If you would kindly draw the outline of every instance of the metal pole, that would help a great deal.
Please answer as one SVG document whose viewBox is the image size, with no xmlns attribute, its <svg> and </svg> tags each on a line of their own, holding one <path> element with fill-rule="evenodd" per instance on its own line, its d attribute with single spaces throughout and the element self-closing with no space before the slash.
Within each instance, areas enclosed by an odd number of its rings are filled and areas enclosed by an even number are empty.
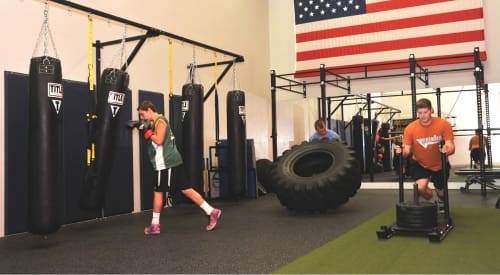
<svg viewBox="0 0 500 275">
<path fill-rule="evenodd" d="M 440 153 L 441 155 L 442 168 L 443 184 L 444 201 L 445 207 L 445 219 L 447 223 L 447 224 L 451 224 L 450 213 L 449 203 L 448 188 L 448 182 L 446 170 L 446 166 L 447 162 L 446 157 L 447 159 L 446 153 Z M 441 142 L 441 147 L 443 147 L 445 143 L 443 139 Z"/>
<path fill-rule="evenodd" d="M 485 84 L 484 87 L 485 112 L 486 120 L 487 138 L 486 143 L 487 147 L 486 149 L 488 160 L 488 166 L 489 168 L 493 168 L 493 164 L 491 148 L 491 126 L 490 121 L 489 100 L 489 93 L 488 84 Z"/>
<path fill-rule="evenodd" d="M 326 65 L 322 64 L 320 66 L 320 78 L 321 98 L 321 107 L 322 105 L 321 112 L 321 118 L 326 119 L 326 81 L 326 73 L 325 66 Z"/>
<path fill-rule="evenodd" d="M 480 145 L 483 146 L 483 129 L 482 108 L 482 100 L 481 95 L 482 89 L 484 82 L 483 83 L 484 78 L 483 69 L 480 59 L 479 54 L 479 50 L 476 46 L 474 49 L 474 74 L 476 85 L 476 93 L 477 115 L 477 121 L 478 129 L 480 133 L 479 138 Z M 481 193 L 482 196 L 486 196 L 486 184 L 484 174 L 484 163 L 480 163 L 480 171 Z"/>
<path fill-rule="evenodd" d="M 112 20 L 118 22 L 151 32 L 157 34 L 166 36 L 170 38 L 213 51 L 237 58 L 236 59 L 236 62 L 241 62 L 244 60 L 243 56 L 224 50 L 193 40 L 158 29 L 117 16 L 84 6 L 70 1 L 64 0 L 48 0 L 55 3 L 56 3 L 78 10 L 97 16 Z"/>
<path fill-rule="evenodd" d="M 436 92 L 437 106 L 437 115 L 438 117 L 442 117 L 441 114 L 441 92 L 440 88 L 436 88 Z"/>
<path fill-rule="evenodd" d="M 276 106 L 276 75 L 274 70 L 271 70 L 271 96 L 272 126 L 272 134 L 271 132 L 272 143 L 273 157 L 273 161 L 277 161 L 277 127 Z"/>
<path fill-rule="evenodd" d="M 414 54 L 410 54 L 409 60 L 410 70 L 410 80 L 411 88 L 412 108 L 412 117 L 414 121 L 417 117 L 416 112 L 416 63 Z"/>
<path fill-rule="evenodd" d="M 371 93 L 368 93 L 366 97 L 367 103 L 367 114 L 368 126 L 364 129 L 368 128 L 368 137 L 367 144 L 369 144 L 369 147 L 366 153 L 367 153 L 367 158 L 368 170 L 370 177 L 370 181 L 372 182 L 374 181 L 373 164 L 373 149 L 374 147 L 372 135 L 373 129 L 372 125 L 371 106 Z"/>
<path fill-rule="evenodd" d="M 97 104 L 97 101 L 101 76 L 101 45 L 100 40 L 96 40 L 95 44 L 96 54 L 96 61 L 95 59 L 96 70 L 95 74 L 96 84 L 94 96 L 94 103 Z M 95 113 L 96 109 L 94 107 L 93 113 Z"/>
<path fill-rule="evenodd" d="M 399 186 L 399 201 L 400 203 L 404 202 L 404 181 L 403 166 L 404 168 L 403 161 L 404 163 L 403 150 L 401 146 L 401 152 L 398 157 L 399 157 L 399 168 L 398 166 L 399 174 L 398 178 Z"/>
</svg>

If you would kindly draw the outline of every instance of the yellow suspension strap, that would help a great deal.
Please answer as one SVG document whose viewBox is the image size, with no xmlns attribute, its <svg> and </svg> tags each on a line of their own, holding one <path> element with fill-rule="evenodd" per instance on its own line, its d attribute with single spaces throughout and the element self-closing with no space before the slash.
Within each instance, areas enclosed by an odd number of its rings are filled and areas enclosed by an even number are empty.
<svg viewBox="0 0 500 275">
<path fill-rule="evenodd" d="M 94 88 L 95 86 L 94 84 L 95 80 L 94 76 L 93 59 L 93 23 L 91 15 L 88 15 L 88 75 L 89 91 L 93 97 Z M 95 158 L 95 142 L 91 142 L 87 147 L 87 154 L 86 158 L 87 162 L 87 166 L 90 166 L 92 162 Z M 89 126 L 88 132 L 90 133 L 90 123 L 98 117 L 94 114 L 89 112 L 86 115 L 87 122 Z M 89 137 L 90 140 L 90 134 Z"/>
<path fill-rule="evenodd" d="M 89 91 L 93 92 L 94 90 L 94 80 L 93 59 L 93 23 L 92 18 L 89 14 L 88 17 L 88 62 L 89 80 L 88 78 L 89 86 Z"/>
</svg>

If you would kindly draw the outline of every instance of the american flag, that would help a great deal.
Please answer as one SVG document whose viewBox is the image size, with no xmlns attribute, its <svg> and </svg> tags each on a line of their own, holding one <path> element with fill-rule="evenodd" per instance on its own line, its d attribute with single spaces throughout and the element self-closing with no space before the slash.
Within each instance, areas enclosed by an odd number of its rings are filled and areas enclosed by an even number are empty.
<svg viewBox="0 0 500 275">
<path fill-rule="evenodd" d="M 320 64 L 325 64 L 326 68 L 338 74 L 360 72 L 366 70 L 371 71 L 406 68 L 410 54 L 414 54 L 419 65 L 426 66 L 472 62 L 474 48 L 479 47 L 481 61 L 486 59 L 482 0 L 294 0 L 295 12 L 296 58 L 296 78 L 316 75 Z"/>
</svg>

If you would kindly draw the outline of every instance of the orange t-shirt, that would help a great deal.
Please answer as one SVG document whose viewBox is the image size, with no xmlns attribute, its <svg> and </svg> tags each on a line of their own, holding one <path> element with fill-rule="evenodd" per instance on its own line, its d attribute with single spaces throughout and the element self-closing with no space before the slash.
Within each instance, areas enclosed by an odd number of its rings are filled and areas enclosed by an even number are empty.
<svg viewBox="0 0 500 275">
<path fill-rule="evenodd" d="M 474 135 L 470 140 L 470 150 L 475 149 L 481 148 L 480 147 L 480 136 L 478 135 Z M 483 137 L 483 142 L 486 143 L 486 137 Z"/>
<path fill-rule="evenodd" d="M 454 137 L 452 128 L 448 121 L 437 117 L 433 117 L 430 125 L 425 126 L 421 124 L 419 120 L 416 120 L 412 122 L 405 128 L 403 140 L 403 144 L 411 146 L 413 155 L 412 158 L 425 168 L 433 171 L 437 171 L 441 170 L 441 154 L 439 150 L 441 140 L 454 140 Z"/>
</svg>

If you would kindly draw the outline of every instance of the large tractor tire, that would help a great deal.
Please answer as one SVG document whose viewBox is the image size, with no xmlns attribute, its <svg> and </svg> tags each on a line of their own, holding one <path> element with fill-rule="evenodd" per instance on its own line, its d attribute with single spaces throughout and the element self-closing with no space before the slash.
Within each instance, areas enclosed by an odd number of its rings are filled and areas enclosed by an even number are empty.
<svg viewBox="0 0 500 275">
<path fill-rule="evenodd" d="M 362 175 L 359 165 L 354 155 L 354 151 L 346 145 L 337 141 L 323 140 L 308 142 L 304 142 L 285 151 L 273 164 L 271 171 L 271 179 L 273 183 L 273 188 L 282 205 L 290 210 L 299 211 L 318 211 L 323 212 L 329 209 L 337 208 L 348 201 L 350 197 L 354 196 L 361 185 Z"/>
</svg>

